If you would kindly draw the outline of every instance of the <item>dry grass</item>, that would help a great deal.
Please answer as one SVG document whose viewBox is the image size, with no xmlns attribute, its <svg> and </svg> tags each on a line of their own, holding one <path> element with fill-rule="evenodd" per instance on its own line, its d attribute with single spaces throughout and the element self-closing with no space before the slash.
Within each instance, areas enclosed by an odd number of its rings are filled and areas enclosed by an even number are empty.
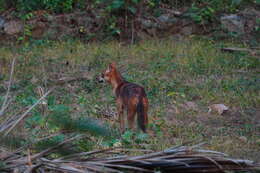
<svg viewBox="0 0 260 173">
<path fill-rule="evenodd" d="M 217 150 L 239 158 L 244 158 L 259 161 L 260 133 L 260 124 L 259 111 L 260 107 L 259 72 L 260 63 L 258 59 L 245 53 L 223 53 L 218 49 L 226 44 L 198 39 L 186 39 L 182 41 L 170 40 L 151 40 L 135 45 L 124 46 L 117 42 L 85 44 L 77 41 L 34 43 L 15 48 L 0 47 L 1 77 L 1 101 L 4 95 L 9 72 L 8 64 L 15 55 L 17 59 L 14 84 L 11 90 L 15 98 L 14 109 L 30 105 L 32 99 L 39 98 L 36 91 L 37 86 L 41 86 L 46 89 L 52 87 L 58 79 L 66 77 L 77 77 L 83 73 L 89 80 L 70 82 L 58 87 L 49 98 L 54 103 L 48 104 L 63 104 L 69 106 L 74 114 L 97 117 L 117 127 L 112 112 L 112 117 L 106 118 L 98 110 L 105 110 L 109 107 L 115 109 L 114 99 L 110 87 L 96 83 L 95 78 L 105 67 L 109 62 L 116 61 L 127 80 L 141 84 L 146 88 L 150 102 L 149 121 L 149 132 L 150 138 L 145 140 L 145 147 L 158 150 L 188 141 L 206 141 L 209 149 Z M 223 103 L 229 107 L 230 111 L 223 115 L 218 115 L 214 113 L 208 113 L 208 106 L 215 103 Z M 187 101 L 194 102 L 196 109 L 185 107 Z M 126 144 L 135 148 L 136 143 Z M 234 43 L 227 43 L 236 46 L 241 46 Z"/>
</svg>

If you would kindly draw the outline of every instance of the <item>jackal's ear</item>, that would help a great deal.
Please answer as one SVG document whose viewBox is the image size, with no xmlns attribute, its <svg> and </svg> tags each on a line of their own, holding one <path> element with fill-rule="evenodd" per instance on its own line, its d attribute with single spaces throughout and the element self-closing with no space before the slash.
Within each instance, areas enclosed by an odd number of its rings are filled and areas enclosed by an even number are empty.
<svg viewBox="0 0 260 173">
<path fill-rule="evenodd" d="M 110 69 L 115 69 L 116 67 L 116 63 L 114 62 L 112 62 L 109 66 Z"/>
</svg>

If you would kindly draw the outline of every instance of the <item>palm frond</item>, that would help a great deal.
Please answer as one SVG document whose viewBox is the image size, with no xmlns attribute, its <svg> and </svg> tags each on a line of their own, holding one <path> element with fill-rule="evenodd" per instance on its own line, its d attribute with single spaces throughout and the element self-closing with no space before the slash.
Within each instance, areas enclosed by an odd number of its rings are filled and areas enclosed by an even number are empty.
<svg viewBox="0 0 260 173">
<path fill-rule="evenodd" d="M 75 137 L 66 140 L 55 146 L 36 154 L 30 156 L 19 153 L 15 153 L 13 157 L 0 157 L 1 166 L 0 171 L 12 171 L 16 169 L 24 171 L 43 170 L 61 171 L 78 173 L 87 172 L 123 172 L 127 171 L 140 172 L 153 172 L 157 170 L 161 172 L 190 173 L 196 173 L 205 172 L 218 173 L 228 171 L 251 171 L 260 170 L 260 165 L 249 160 L 242 160 L 230 158 L 224 153 L 209 150 L 205 150 L 194 147 L 180 146 L 171 148 L 158 152 L 151 152 L 147 154 L 138 156 L 132 156 L 122 155 L 122 152 L 127 151 L 127 149 L 117 148 L 112 148 L 88 152 L 78 153 L 58 158 L 50 159 L 49 155 L 58 148 L 73 141 L 79 137 Z M 109 157 L 112 151 L 113 153 L 113 157 Z"/>
</svg>

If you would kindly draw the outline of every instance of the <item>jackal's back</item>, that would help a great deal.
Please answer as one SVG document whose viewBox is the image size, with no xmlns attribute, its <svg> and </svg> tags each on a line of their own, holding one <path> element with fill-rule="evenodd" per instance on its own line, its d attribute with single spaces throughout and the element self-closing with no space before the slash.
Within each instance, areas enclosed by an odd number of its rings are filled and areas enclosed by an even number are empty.
<svg viewBox="0 0 260 173">
<path fill-rule="evenodd" d="M 117 99 L 119 97 L 123 100 L 124 104 L 127 104 L 128 100 L 128 99 L 136 97 L 134 98 L 145 98 L 146 96 L 146 95 L 145 91 L 143 87 L 137 84 L 124 81 L 121 85 L 117 87 L 116 91 L 116 95 Z"/>
</svg>

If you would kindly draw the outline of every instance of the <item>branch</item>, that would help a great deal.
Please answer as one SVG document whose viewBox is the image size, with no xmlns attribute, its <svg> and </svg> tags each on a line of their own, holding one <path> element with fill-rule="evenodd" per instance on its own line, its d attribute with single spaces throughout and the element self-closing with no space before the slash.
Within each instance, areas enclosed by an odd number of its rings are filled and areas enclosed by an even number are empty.
<svg viewBox="0 0 260 173">
<path fill-rule="evenodd" d="M 8 101 L 9 94 L 11 86 L 12 80 L 13 80 L 13 76 L 15 61 L 15 57 L 12 62 L 10 76 L 8 87 L 5 97 L 5 98 L 0 111 L 0 115 L 1 117 L 4 113 L 4 112 L 7 108 L 10 103 L 10 101 Z"/>
<path fill-rule="evenodd" d="M 5 136 L 9 134 L 12 129 L 13 131 L 13 129 L 21 120 L 25 118 L 30 111 L 40 103 L 41 103 L 41 102 L 49 93 L 53 91 L 54 88 L 51 89 L 47 92 L 38 100 L 37 101 L 36 103 L 31 106 L 28 110 L 21 115 L 19 119 L 15 122 L 14 123 L 9 129 L 9 131 L 8 129 L 4 135 Z"/>
</svg>

